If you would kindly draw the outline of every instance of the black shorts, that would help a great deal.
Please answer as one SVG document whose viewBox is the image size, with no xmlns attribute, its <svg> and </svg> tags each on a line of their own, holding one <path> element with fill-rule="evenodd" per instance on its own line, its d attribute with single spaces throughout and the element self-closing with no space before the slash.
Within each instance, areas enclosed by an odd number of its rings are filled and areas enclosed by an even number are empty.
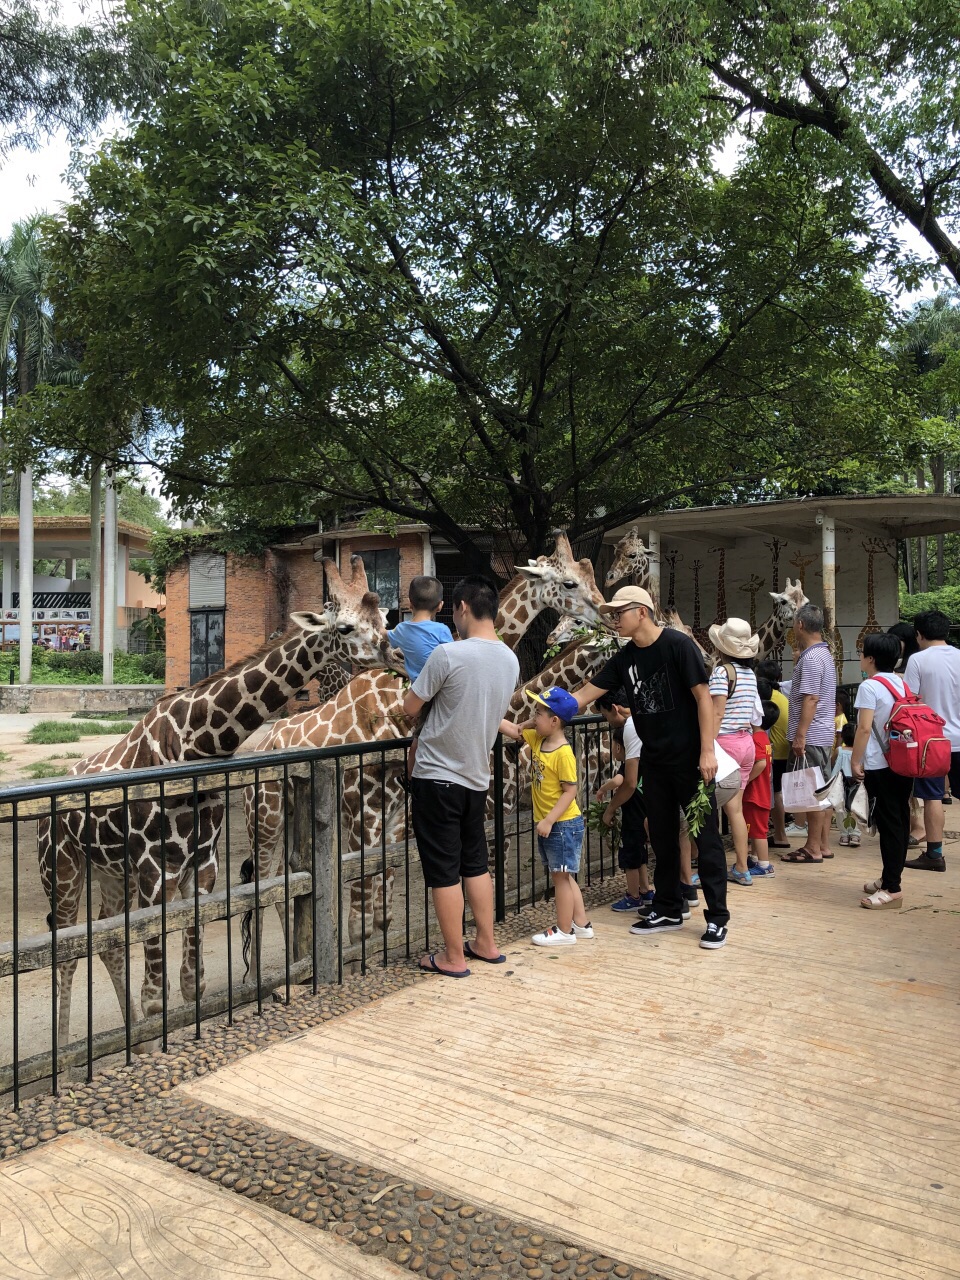
<svg viewBox="0 0 960 1280">
<path fill-rule="evenodd" d="M 462 878 L 476 877 L 488 872 L 488 852 L 484 824 L 487 792 L 473 790 L 456 783 L 414 778 L 409 782 L 412 801 L 411 817 L 426 886 L 430 888 L 452 887 L 459 884 Z"/>
</svg>

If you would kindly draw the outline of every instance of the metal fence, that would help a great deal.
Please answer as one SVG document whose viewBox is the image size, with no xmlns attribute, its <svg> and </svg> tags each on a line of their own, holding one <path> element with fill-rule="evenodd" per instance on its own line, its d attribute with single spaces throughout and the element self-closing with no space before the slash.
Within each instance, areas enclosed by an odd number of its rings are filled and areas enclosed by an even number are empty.
<svg viewBox="0 0 960 1280">
<path fill-rule="evenodd" d="M 406 778 L 407 738 L 342 747 L 286 751 L 66 779 L 0 790 L 0 1055 L 0 1095 L 16 1108 L 27 1093 L 61 1089 L 64 1079 L 92 1078 L 97 1062 L 156 1048 L 167 1051 L 175 1033 L 189 1027 L 200 1040 L 205 1020 L 274 999 L 290 1000 L 293 986 L 307 983 L 312 992 L 353 972 L 415 955 L 439 936 L 413 838 Z M 514 745 L 498 739 L 494 752 L 487 827 L 497 920 L 544 899 L 550 883 L 537 855 L 526 762 Z M 583 717 L 571 726 L 583 805 L 610 770 L 609 730 L 599 717 Z M 587 831 L 582 878 L 587 884 L 616 872 L 616 855 L 609 839 Z M 171 993 L 171 977 L 179 959 L 179 992 Z"/>
</svg>

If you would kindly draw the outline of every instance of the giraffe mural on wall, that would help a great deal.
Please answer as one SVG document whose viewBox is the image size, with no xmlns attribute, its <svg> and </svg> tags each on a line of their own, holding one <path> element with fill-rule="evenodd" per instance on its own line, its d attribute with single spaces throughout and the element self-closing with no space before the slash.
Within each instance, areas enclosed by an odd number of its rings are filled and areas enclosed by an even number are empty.
<svg viewBox="0 0 960 1280">
<path fill-rule="evenodd" d="M 782 551 L 787 545 L 787 541 L 774 536 L 770 541 L 763 544 L 771 551 L 771 583 L 773 592 L 780 592 L 780 559 Z M 778 644 L 772 653 L 778 662 L 782 662 L 784 644 L 786 633 L 780 637 Z"/>
<path fill-rule="evenodd" d="M 885 540 L 872 538 L 861 544 L 867 555 L 867 618 L 857 637 L 856 643 L 858 653 L 862 650 L 864 640 L 867 635 L 882 632 L 882 628 L 877 619 L 875 605 L 875 588 L 874 565 L 875 557 L 879 554 L 890 554 Z"/>
<path fill-rule="evenodd" d="M 756 602 L 759 591 L 766 584 L 764 579 L 753 573 L 745 584 L 741 585 L 739 591 L 749 594 L 749 619 L 751 631 L 756 632 L 757 628 L 757 621 Z"/>
<path fill-rule="evenodd" d="M 721 625 L 727 619 L 727 611 L 725 577 L 725 561 L 726 547 L 716 547 L 709 550 L 719 553 L 719 558 L 717 576 L 717 611 L 714 621 L 714 625 Z"/>
<path fill-rule="evenodd" d="M 798 549 L 789 562 L 797 571 L 799 584 L 803 586 L 803 576 L 807 568 L 815 562 L 817 558 L 816 554 L 806 555 Z M 786 634 L 786 642 L 792 649 L 796 649 L 796 639 L 791 622 L 791 625 Z"/>
<path fill-rule="evenodd" d="M 691 563 L 694 583 L 692 636 L 705 652 L 712 649 L 707 631 L 702 628 L 701 621 L 700 572 L 703 562 L 695 558 Z"/>
<path fill-rule="evenodd" d="M 402 668 L 402 654 L 389 644 L 375 593 L 369 592 L 361 559 L 354 557 L 351 581 L 343 582 L 332 561 L 326 561 L 330 601 L 321 612 L 293 613 L 291 631 L 251 656 L 185 690 L 165 697 L 118 743 L 76 763 L 69 774 L 81 776 L 232 755 L 246 738 L 329 663 Z M 130 802 L 125 822 L 118 808 L 92 808 L 88 843 L 85 811 L 72 810 L 38 823 L 38 857 L 42 882 L 59 931 L 76 923 L 84 889 L 88 850 L 91 872 L 101 884 L 100 920 L 124 911 L 125 866 L 139 907 L 194 895 L 195 877 L 200 895 L 211 892 L 218 874 L 217 849 L 224 808 L 223 793 L 212 789 L 195 796 Z M 145 963 L 140 1008 L 126 984 L 121 948 L 101 953 L 124 1013 L 133 1021 L 162 1010 L 162 943 L 155 937 L 144 941 Z M 203 990 L 202 931 L 186 928 L 180 976 L 183 999 L 192 1001 Z M 59 998 L 58 1032 L 60 1044 L 68 1044 L 72 982 L 77 964 L 75 958 L 58 966 Z"/>
<path fill-rule="evenodd" d="M 668 590 L 667 599 L 665 608 L 668 613 L 676 611 L 676 564 L 683 559 L 683 554 L 676 550 L 664 554 L 664 559 L 669 567 Z"/>
</svg>

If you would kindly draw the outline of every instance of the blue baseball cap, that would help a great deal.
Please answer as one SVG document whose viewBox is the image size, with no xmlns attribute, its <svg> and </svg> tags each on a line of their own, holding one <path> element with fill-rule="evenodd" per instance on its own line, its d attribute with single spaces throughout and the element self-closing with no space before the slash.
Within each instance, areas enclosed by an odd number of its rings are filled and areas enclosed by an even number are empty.
<svg viewBox="0 0 960 1280">
<path fill-rule="evenodd" d="M 558 687 L 550 687 L 539 693 L 527 691 L 527 696 L 544 707 L 565 722 L 572 720 L 580 711 L 576 698 L 568 691 Z"/>
</svg>

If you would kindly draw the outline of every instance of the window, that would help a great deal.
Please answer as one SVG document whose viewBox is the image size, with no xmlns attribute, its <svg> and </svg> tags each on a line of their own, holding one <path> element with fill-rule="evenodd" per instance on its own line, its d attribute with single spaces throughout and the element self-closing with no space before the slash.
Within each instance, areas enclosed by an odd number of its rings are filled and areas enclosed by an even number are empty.
<svg viewBox="0 0 960 1280">
<path fill-rule="evenodd" d="M 224 610 L 192 610 L 190 614 L 190 683 L 194 684 L 224 667 Z"/>
<path fill-rule="evenodd" d="M 395 626 L 400 618 L 400 554 L 398 549 L 385 549 L 374 551 L 363 551 L 362 556 L 370 589 L 378 594 L 381 608 L 388 612 L 387 626 Z"/>
<path fill-rule="evenodd" d="M 211 553 L 195 553 L 190 556 L 189 565 L 189 609 L 223 609 L 225 605 L 225 556 Z"/>
</svg>

